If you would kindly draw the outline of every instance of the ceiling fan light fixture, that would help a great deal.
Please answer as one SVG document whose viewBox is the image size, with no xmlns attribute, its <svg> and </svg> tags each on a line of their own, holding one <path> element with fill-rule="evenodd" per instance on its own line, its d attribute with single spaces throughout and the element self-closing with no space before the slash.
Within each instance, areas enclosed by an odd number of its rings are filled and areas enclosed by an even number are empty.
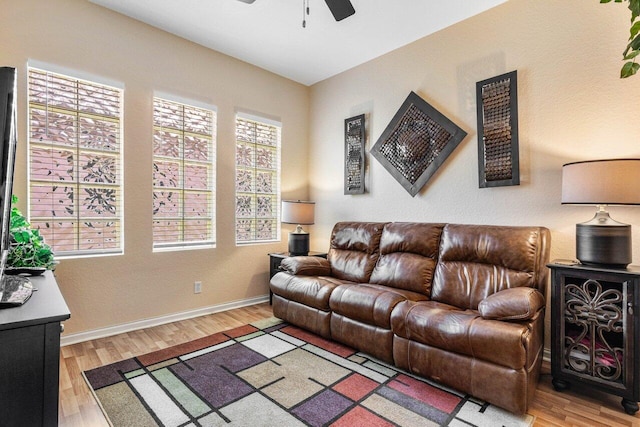
<svg viewBox="0 0 640 427">
<path fill-rule="evenodd" d="M 303 5 L 303 12 L 302 27 L 305 28 L 306 28 L 306 17 L 309 15 L 310 11 L 309 4 L 309 0 L 304 0 L 302 1 Z"/>
<path fill-rule="evenodd" d="M 340 21 L 346 18 L 355 14 L 355 10 L 350 0 L 324 0 L 330 10 L 336 21 Z M 309 14 L 309 0 L 303 0 L 303 16 L 302 27 L 306 29 L 306 18 Z M 255 0 L 237 0 L 249 4 L 255 3 Z"/>
<path fill-rule="evenodd" d="M 355 10 L 350 0 L 325 0 L 326 3 L 334 17 L 336 21 L 340 21 L 354 14 L 355 14 Z"/>
</svg>

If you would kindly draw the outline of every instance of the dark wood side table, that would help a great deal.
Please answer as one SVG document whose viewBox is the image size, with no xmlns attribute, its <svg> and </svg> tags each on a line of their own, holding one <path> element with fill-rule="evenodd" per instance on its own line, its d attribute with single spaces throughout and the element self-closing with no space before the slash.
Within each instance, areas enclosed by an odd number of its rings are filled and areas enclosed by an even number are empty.
<svg viewBox="0 0 640 427">
<path fill-rule="evenodd" d="M 622 397 L 622 405 L 626 413 L 633 415 L 638 411 L 640 396 L 640 315 L 640 267 L 630 266 L 626 269 L 611 269 L 554 260 L 549 266 L 552 271 L 551 321 L 552 329 L 551 352 L 552 382 L 555 389 L 561 391 L 573 384 L 583 387 L 590 387 Z"/>
<path fill-rule="evenodd" d="M 287 252 L 278 252 L 276 253 L 269 253 L 270 261 L 270 274 L 269 279 L 271 279 L 274 275 L 280 271 L 280 265 L 283 259 L 288 257 L 291 255 Z M 314 256 L 324 258 L 328 257 L 326 252 L 318 252 L 310 251 L 307 256 Z M 271 306 L 272 303 L 272 298 L 273 294 L 270 289 L 269 298 L 269 302 Z"/>
</svg>

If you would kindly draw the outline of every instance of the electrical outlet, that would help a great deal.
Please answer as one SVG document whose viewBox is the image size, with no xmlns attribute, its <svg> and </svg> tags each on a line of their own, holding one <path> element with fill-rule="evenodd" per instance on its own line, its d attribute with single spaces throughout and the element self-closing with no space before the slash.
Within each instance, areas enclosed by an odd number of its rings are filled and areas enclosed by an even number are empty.
<svg viewBox="0 0 640 427">
<path fill-rule="evenodd" d="M 202 292 L 202 282 L 200 281 L 195 281 L 194 284 L 194 293 L 197 294 Z"/>
</svg>

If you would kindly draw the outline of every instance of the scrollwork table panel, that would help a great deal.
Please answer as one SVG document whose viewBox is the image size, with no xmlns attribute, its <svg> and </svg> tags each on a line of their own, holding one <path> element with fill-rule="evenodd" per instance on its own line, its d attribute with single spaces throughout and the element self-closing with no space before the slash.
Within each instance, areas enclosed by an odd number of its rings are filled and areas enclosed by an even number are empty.
<svg viewBox="0 0 640 427">
<path fill-rule="evenodd" d="M 640 301 L 640 267 L 630 266 L 626 269 L 611 269 L 559 261 L 555 261 L 549 265 L 552 271 L 551 314 L 552 333 L 551 350 L 553 385 L 557 390 L 562 390 L 575 383 L 581 386 L 592 387 L 622 397 L 622 405 L 627 413 L 632 414 L 638 411 L 640 398 L 638 345 L 640 333 L 639 319 Z"/>
</svg>

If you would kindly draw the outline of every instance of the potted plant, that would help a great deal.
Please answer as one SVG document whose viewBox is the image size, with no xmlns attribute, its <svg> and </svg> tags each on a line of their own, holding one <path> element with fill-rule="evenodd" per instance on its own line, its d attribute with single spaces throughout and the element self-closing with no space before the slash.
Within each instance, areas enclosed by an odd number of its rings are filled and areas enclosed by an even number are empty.
<svg viewBox="0 0 640 427">
<path fill-rule="evenodd" d="M 52 269 L 56 264 L 51 247 L 45 243 L 44 239 L 40 234 L 39 230 L 33 229 L 30 224 L 15 205 L 18 199 L 15 195 L 12 198 L 12 205 L 10 223 L 10 227 L 11 247 L 8 256 L 7 263 L 9 268 L 31 269 L 35 268 Z"/>
</svg>

